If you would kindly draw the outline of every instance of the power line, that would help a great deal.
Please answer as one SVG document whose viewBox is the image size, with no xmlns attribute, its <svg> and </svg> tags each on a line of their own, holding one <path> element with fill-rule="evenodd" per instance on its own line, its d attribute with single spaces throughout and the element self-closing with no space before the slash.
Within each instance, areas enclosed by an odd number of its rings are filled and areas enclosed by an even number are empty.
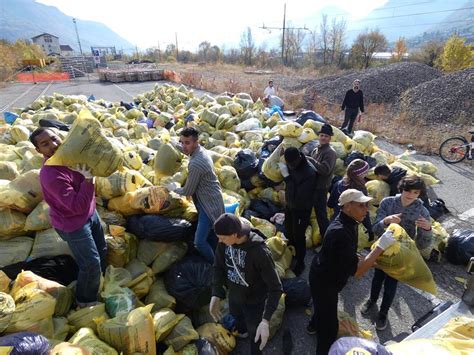
<svg viewBox="0 0 474 355">
<path fill-rule="evenodd" d="M 474 6 L 470 7 L 460 8 L 454 9 L 444 10 L 425 12 L 423 12 L 411 14 L 399 15 L 390 16 L 367 19 L 361 20 L 364 21 L 368 21 L 379 20 L 396 18 L 414 16 L 429 14 L 437 13 L 450 12 L 460 10 L 465 10 L 474 9 Z M 354 21 L 357 22 L 361 22 L 359 21 Z"/>
<path fill-rule="evenodd" d="M 377 28 L 383 31 L 383 29 L 396 28 L 414 27 L 421 26 L 433 25 L 444 24 L 455 23 L 468 22 L 468 23 L 473 21 L 471 20 L 458 20 L 454 21 L 440 22 L 427 23 L 408 25 L 390 26 Z M 349 30 L 346 32 L 354 32 L 363 31 L 363 29 L 359 28 L 360 29 L 355 29 Z"/>
</svg>

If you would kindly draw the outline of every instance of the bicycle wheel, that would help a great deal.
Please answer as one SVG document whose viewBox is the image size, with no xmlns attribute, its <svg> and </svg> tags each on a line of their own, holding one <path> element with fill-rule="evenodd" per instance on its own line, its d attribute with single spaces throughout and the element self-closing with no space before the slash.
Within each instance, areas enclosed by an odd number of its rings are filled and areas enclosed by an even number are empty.
<svg viewBox="0 0 474 355">
<path fill-rule="evenodd" d="M 461 137 L 453 137 L 445 140 L 441 145 L 439 149 L 439 154 L 442 160 L 449 164 L 457 163 L 461 161 L 466 158 L 467 154 L 468 154 L 469 148 L 467 140 Z"/>
</svg>

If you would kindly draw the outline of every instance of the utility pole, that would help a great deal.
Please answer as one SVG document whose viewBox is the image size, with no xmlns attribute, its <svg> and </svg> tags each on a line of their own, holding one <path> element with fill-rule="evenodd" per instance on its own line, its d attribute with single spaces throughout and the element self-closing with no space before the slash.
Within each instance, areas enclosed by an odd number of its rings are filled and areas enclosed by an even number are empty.
<svg viewBox="0 0 474 355">
<path fill-rule="evenodd" d="M 83 55 L 83 54 L 80 40 L 77 27 L 76 20 L 77 19 L 73 18 L 73 22 L 75 27 L 75 30 L 76 34 L 79 47 L 79 49 L 82 57 Z"/>
<path fill-rule="evenodd" d="M 135 48 L 136 50 L 137 61 L 138 59 L 139 61 L 139 54 L 137 44 Z"/>
<path fill-rule="evenodd" d="M 305 26 L 303 27 L 287 27 L 286 24 L 286 2 L 284 5 L 283 23 L 283 27 L 271 27 L 265 26 L 265 24 L 264 23 L 262 27 L 258 27 L 261 29 L 269 30 L 282 30 L 282 39 L 281 56 L 282 64 L 284 65 L 286 64 L 285 55 L 285 35 L 288 30 L 303 30 L 308 31 L 311 33 L 313 32 Z"/>
<path fill-rule="evenodd" d="M 178 58 L 179 51 L 178 48 L 178 41 L 177 32 L 175 32 L 175 36 L 176 48 L 176 60 L 179 61 Z"/>
</svg>

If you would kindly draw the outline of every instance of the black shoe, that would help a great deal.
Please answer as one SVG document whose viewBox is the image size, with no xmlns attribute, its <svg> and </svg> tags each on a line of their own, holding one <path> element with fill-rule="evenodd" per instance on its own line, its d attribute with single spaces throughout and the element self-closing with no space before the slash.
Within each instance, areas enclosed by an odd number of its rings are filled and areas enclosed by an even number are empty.
<svg viewBox="0 0 474 355">
<path fill-rule="evenodd" d="M 379 313 L 379 315 L 376 321 L 376 329 L 381 331 L 382 330 L 386 329 L 388 321 L 387 320 L 387 316 Z"/>
<path fill-rule="evenodd" d="M 295 267 L 293 268 L 293 272 L 294 272 L 296 276 L 300 276 L 302 272 L 303 272 L 305 268 L 305 264 L 303 262 L 302 264 L 298 263 L 297 263 Z"/>
<path fill-rule="evenodd" d="M 376 303 L 369 299 L 369 300 L 366 301 L 362 307 L 361 312 L 362 315 L 368 315 L 371 311 L 375 305 Z"/>
<path fill-rule="evenodd" d="M 311 335 L 317 334 L 316 333 L 316 328 L 315 326 L 311 324 L 311 322 L 307 325 L 306 330 L 306 332 Z"/>
</svg>

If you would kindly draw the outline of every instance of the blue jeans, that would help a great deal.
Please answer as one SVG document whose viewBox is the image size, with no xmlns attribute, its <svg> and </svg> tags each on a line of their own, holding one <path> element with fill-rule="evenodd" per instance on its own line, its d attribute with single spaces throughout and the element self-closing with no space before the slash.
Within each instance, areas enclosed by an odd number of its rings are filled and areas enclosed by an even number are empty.
<svg viewBox="0 0 474 355">
<path fill-rule="evenodd" d="M 210 263 L 213 264 L 214 262 L 214 251 L 217 245 L 217 237 L 213 231 L 213 227 L 211 219 L 209 218 L 200 204 L 195 204 L 198 212 L 198 222 L 196 231 L 195 235 L 194 244 L 199 253 Z"/>
<path fill-rule="evenodd" d="M 67 242 L 75 259 L 79 269 L 76 288 L 76 301 L 80 306 L 97 301 L 100 284 L 100 277 L 106 266 L 106 257 L 107 245 L 105 240 L 104 233 L 97 210 L 92 215 L 82 227 L 72 232 L 66 232 L 56 229 L 61 238 Z"/>
</svg>

